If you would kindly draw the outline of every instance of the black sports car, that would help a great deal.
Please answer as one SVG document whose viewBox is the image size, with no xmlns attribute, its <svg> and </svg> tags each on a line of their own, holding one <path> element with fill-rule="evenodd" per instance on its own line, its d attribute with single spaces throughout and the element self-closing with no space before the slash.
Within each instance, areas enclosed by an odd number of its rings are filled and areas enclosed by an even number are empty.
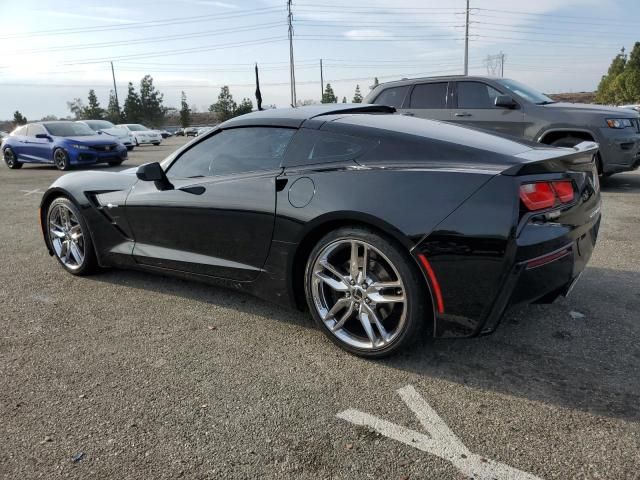
<svg viewBox="0 0 640 480">
<path fill-rule="evenodd" d="M 594 160 L 597 144 L 585 143 L 570 149 L 525 144 L 463 127 L 394 114 L 394 108 L 374 105 L 330 105 L 252 113 L 232 119 L 189 143 L 164 160 L 117 173 L 86 171 L 62 176 L 43 195 L 41 219 L 47 249 L 72 274 L 85 275 L 100 267 L 123 267 L 175 274 L 243 290 L 283 305 L 309 309 L 320 329 L 342 348 L 359 355 L 379 358 L 408 344 L 425 327 L 436 336 L 473 336 L 493 331 L 508 306 L 523 302 L 550 302 L 567 293 L 587 263 L 595 243 L 600 221 L 600 192 Z"/>
</svg>

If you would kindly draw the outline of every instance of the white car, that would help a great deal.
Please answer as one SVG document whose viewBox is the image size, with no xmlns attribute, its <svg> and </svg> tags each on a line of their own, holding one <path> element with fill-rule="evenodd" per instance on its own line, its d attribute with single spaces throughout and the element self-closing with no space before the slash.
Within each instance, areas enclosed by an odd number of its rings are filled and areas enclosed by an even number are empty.
<svg viewBox="0 0 640 480">
<path fill-rule="evenodd" d="M 630 104 L 628 105 L 621 105 L 618 107 L 622 108 L 636 110 L 634 111 L 640 112 L 640 105 L 634 104 Z"/>
<path fill-rule="evenodd" d="M 96 132 L 110 135 L 115 137 L 126 146 L 129 151 L 133 150 L 135 143 L 133 136 L 127 129 L 116 126 L 110 122 L 105 120 L 81 120 L 76 123 L 81 123 L 87 126 Z"/>
<path fill-rule="evenodd" d="M 210 131 L 211 131 L 216 127 L 199 127 L 195 135 L 196 136 L 200 136 L 205 134 Z"/>
<path fill-rule="evenodd" d="M 160 145 L 162 140 L 162 136 L 156 131 L 148 128 L 143 125 L 139 124 L 121 124 L 117 126 L 127 129 L 131 133 L 134 139 L 135 144 L 138 145 L 147 144 Z"/>
</svg>

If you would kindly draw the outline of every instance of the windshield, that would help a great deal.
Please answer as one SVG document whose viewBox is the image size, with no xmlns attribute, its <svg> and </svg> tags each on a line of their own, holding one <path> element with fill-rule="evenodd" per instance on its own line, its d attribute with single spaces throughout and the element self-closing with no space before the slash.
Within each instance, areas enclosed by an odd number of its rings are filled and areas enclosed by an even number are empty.
<svg viewBox="0 0 640 480">
<path fill-rule="evenodd" d="M 112 128 L 115 126 L 110 122 L 102 120 L 90 120 L 83 122 L 86 124 L 92 129 L 96 131 L 99 130 Z"/>
<path fill-rule="evenodd" d="M 132 131 L 144 131 L 148 130 L 148 128 L 142 125 L 138 124 L 127 124 L 127 127 Z"/>
<path fill-rule="evenodd" d="M 556 103 L 551 98 L 525 85 L 510 79 L 498 79 L 497 82 L 511 92 L 525 99 L 537 104 L 543 104 Z"/>
<path fill-rule="evenodd" d="M 63 137 L 78 136 L 86 136 L 95 135 L 95 132 L 90 128 L 84 124 L 71 122 L 59 123 L 45 123 L 43 124 L 51 135 Z"/>
</svg>

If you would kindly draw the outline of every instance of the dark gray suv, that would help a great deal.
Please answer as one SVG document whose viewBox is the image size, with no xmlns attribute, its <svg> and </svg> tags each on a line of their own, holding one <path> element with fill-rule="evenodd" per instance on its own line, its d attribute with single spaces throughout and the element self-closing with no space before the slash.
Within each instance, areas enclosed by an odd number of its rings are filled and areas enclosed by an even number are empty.
<svg viewBox="0 0 640 480">
<path fill-rule="evenodd" d="M 413 116 L 458 123 L 462 125 L 485 129 L 534 141 L 561 147 L 570 147 L 584 141 L 596 141 L 599 145 L 598 169 L 604 175 L 636 169 L 640 164 L 640 118 L 637 112 L 623 108 L 557 102 L 532 88 L 515 81 L 503 78 L 463 76 L 449 76 L 412 79 L 380 84 L 364 99 L 364 103 L 374 103 L 395 106 L 400 113 Z"/>
</svg>

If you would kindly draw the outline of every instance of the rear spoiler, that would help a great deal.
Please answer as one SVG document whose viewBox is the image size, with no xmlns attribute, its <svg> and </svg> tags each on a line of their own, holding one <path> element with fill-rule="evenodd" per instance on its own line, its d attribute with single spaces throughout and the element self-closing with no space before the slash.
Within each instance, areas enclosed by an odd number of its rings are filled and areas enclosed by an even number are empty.
<svg viewBox="0 0 640 480">
<path fill-rule="evenodd" d="M 521 158 L 523 162 L 512 166 L 501 173 L 504 175 L 524 175 L 546 173 L 561 173 L 568 170 L 577 171 L 592 171 L 594 166 L 599 147 L 598 143 L 590 141 L 586 141 L 580 143 L 573 147 L 552 147 L 534 148 L 525 152 L 516 155 L 516 157 Z"/>
</svg>

